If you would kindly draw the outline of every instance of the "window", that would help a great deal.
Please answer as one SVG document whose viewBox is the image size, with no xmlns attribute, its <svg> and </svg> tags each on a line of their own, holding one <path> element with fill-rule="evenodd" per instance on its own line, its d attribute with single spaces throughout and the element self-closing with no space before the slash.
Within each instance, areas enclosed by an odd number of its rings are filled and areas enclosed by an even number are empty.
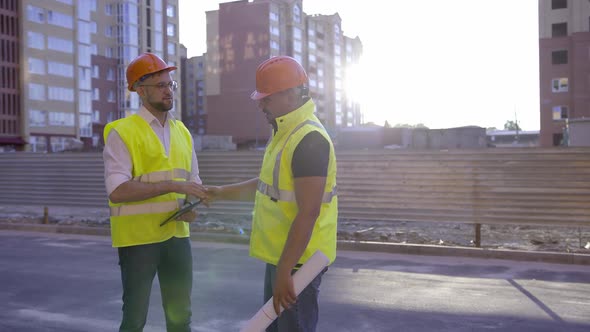
<svg viewBox="0 0 590 332">
<path fill-rule="evenodd" d="M 29 112 L 29 125 L 32 127 L 45 127 L 47 124 L 47 111 L 38 110 L 34 110 L 32 108 Z"/>
<path fill-rule="evenodd" d="M 280 35 L 279 28 L 275 26 L 271 26 L 270 31 L 270 33 L 273 35 L 278 36 Z"/>
<path fill-rule="evenodd" d="M 172 56 L 176 55 L 175 43 L 171 43 L 169 42 L 167 46 L 168 54 L 168 56 Z"/>
<path fill-rule="evenodd" d="M 155 48 L 155 52 L 153 53 L 161 53 L 163 49 L 163 36 L 161 32 L 155 32 L 154 35 L 155 35 L 154 39 L 155 43 L 154 48 Z"/>
<path fill-rule="evenodd" d="M 69 40 L 51 36 L 48 36 L 48 49 L 67 53 L 73 53 L 73 44 L 72 40 Z"/>
<path fill-rule="evenodd" d="M 47 141 L 46 137 L 42 136 L 30 136 L 29 140 L 29 144 L 32 152 L 47 152 Z"/>
<path fill-rule="evenodd" d="M 55 126 L 61 126 L 74 127 L 74 114 L 72 113 L 60 112 L 50 112 L 49 115 L 49 124 Z"/>
<path fill-rule="evenodd" d="M 276 22 L 280 21 L 279 20 L 279 16 L 278 14 L 274 12 L 270 12 L 270 20 Z"/>
<path fill-rule="evenodd" d="M 293 6 L 293 18 L 294 22 L 299 23 L 301 22 L 301 10 L 297 4 Z"/>
<path fill-rule="evenodd" d="M 567 23 L 555 23 L 557 24 L 552 24 L 552 37 L 558 37 L 567 36 L 568 32 L 567 27 Z"/>
<path fill-rule="evenodd" d="M 556 93 L 563 92 L 568 92 L 568 78 L 558 78 L 552 80 L 552 92 Z"/>
<path fill-rule="evenodd" d="M 167 26 L 167 36 L 172 37 L 176 36 L 175 35 L 175 25 L 171 23 L 168 23 Z"/>
<path fill-rule="evenodd" d="M 108 94 L 108 102 L 115 102 L 115 95 L 113 90 L 110 90 Z M 108 122 L 110 122 L 109 120 Z"/>
<path fill-rule="evenodd" d="M 110 81 L 114 81 L 115 79 L 115 74 L 113 68 L 108 68 L 107 72 L 107 76 L 106 79 Z"/>
<path fill-rule="evenodd" d="M 559 64 L 567 64 L 568 62 L 568 51 L 566 50 L 561 50 L 557 51 L 553 51 L 552 54 L 552 64 L 556 65 Z"/>
<path fill-rule="evenodd" d="M 27 42 L 28 47 L 38 49 L 44 49 L 45 47 L 45 42 L 44 44 L 45 39 L 43 34 L 41 33 L 34 32 L 30 31 L 27 32 L 27 36 L 28 44 Z"/>
<path fill-rule="evenodd" d="M 69 102 L 73 102 L 74 100 L 74 90 L 70 88 L 51 86 L 49 86 L 48 91 L 48 96 L 50 100 L 62 101 Z"/>
<path fill-rule="evenodd" d="M 162 32 L 162 28 L 163 22 L 162 14 L 158 13 L 155 14 L 154 23 L 154 30 L 157 32 Z"/>
<path fill-rule="evenodd" d="M 94 110 L 93 113 L 93 122 L 96 123 L 100 123 L 100 112 L 98 110 Z"/>
<path fill-rule="evenodd" d="M 44 10 L 41 8 L 29 5 L 27 7 L 27 16 L 28 20 L 33 22 L 40 23 L 45 23 L 45 17 Z"/>
<path fill-rule="evenodd" d="M 99 69 L 98 65 L 93 65 L 92 70 L 92 78 L 99 78 Z"/>
<path fill-rule="evenodd" d="M 301 53 L 301 42 L 298 40 L 294 40 L 293 43 L 293 51 L 294 49 L 296 53 L 297 52 Z"/>
<path fill-rule="evenodd" d="M 551 7 L 552 10 L 558 9 L 567 8 L 567 0 L 552 0 Z"/>
<path fill-rule="evenodd" d="M 29 58 L 28 60 L 29 72 L 32 74 L 38 74 L 42 75 L 45 74 L 45 61 L 41 59 L 33 58 Z"/>
<path fill-rule="evenodd" d="M 554 106 L 552 109 L 552 116 L 553 120 L 563 120 L 568 118 L 568 108 L 569 107 L 560 105 L 561 106 Z"/>
<path fill-rule="evenodd" d="M 296 39 L 301 39 L 302 37 L 302 33 L 301 29 L 297 27 L 293 27 L 293 38 Z"/>
<path fill-rule="evenodd" d="M 51 61 L 49 61 L 48 64 L 48 73 L 53 75 L 57 75 L 65 77 L 72 77 L 73 75 L 74 69 L 73 65 L 69 64 Z"/>
<path fill-rule="evenodd" d="M 61 27 L 71 29 L 73 28 L 73 17 L 70 15 L 56 11 L 48 10 L 47 13 L 47 23 Z"/>
<path fill-rule="evenodd" d="M 81 89 L 87 90 L 91 89 L 92 84 L 91 83 L 91 68 L 79 67 L 79 76 L 78 74 L 79 80 L 79 84 L 78 88 Z"/>
<path fill-rule="evenodd" d="M 80 137 L 92 137 L 92 116 L 89 114 L 80 114 L 79 119 L 79 129 Z"/>
<path fill-rule="evenodd" d="M 110 16 L 111 15 L 113 15 L 113 6 L 115 5 L 111 4 L 107 4 L 106 6 L 105 4 L 105 13 Z"/>
<path fill-rule="evenodd" d="M 176 10 L 175 6 L 168 4 L 166 8 L 166 12 L 168 17 L 173 17 L 177 16 L 175 14 Z"/>
<path fill-rule="evenodd" d="M 94 101 L 100 100 L 100 90 L 98 88 L 94 88 L 93 91 L 92 100 L 96 100 Z"/>
<path fill-rule="evenodd" d="M 276 41 L 272 40 L 274 41 L 271 41 L 271 49 L 278 50 L 279 50 L 279 45 Z"/>
<path fill-rule="evenodd" d="M 154 7 L 156 11 L 162 11 L 162 1 L 160 0 L 154 0 Z"/>
<path fill-rule="evenodd" d="M 46 86 L 42 84 L 30 83 L 28 85 L 29 97 L 30 99 L 44 101 L 46 98 L 45 87 Z"/>
</svg>

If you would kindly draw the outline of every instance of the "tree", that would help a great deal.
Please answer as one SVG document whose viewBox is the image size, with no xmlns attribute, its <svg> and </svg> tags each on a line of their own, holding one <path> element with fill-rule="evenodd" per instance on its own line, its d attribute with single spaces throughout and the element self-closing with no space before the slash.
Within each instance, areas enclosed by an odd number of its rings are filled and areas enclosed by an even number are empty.
<svg viewBox="0 0 590 332">
<path fill-rule="evenodd" d="M 518 124 L 518 122 L 510 120 L 507 120 L 505 124 L 504 125 L 504 129 L 507 130 L 522 130 Z"/>
<path fill-rule="evenodd" d="M 391 126 L 387 120 L 386 120 L 384 124 L 384 128 L 391 128 Z"/>
<path fill-rule="evenodd" d="M 401 124 L 399 123 L 395 125 L 394 128 L 418 128 L 429 129 L 423 123 L 419 123 L 415 125 L 407 124 Z"/>
</svg>

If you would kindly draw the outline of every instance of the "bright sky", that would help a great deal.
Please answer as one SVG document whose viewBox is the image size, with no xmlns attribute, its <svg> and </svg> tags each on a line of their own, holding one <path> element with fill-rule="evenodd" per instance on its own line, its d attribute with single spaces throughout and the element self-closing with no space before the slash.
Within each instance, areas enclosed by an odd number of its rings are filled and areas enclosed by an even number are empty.
<svg viewBox="0 0 590 332">
<path fill-rule="evenodd" d="M 360 66 L 353 71 L 359 79 L 348 84 L 360 100 L 366 122 L 382 124 L 387 120 L 391 125 L 402 123 L 413 124 L 422 123 L 431 128 L 446 128 L 471 125 L 502 128 L 506 120 L 517 120 L 523 130 L 539 130 L 539 95 L 538 0 L 422 0 L 418 1 L 396 0 L 390 1 L 366 0 L 362 2 L 335 0 L 303 0 L 303 11 L 308 14 L 333 14 L 338 12 L 342 20 L 342 29 L 345 35 L 351 37 L 359 36 L 363 44 L 363 54 Z M 227 1 L 203 0 L 179 0 L 180 26 L 180 42 L 187 47 L 189 58 L 206 52 L 206 24 L 205 11 L 218 9 L 218 3 Z"/>
</svg>

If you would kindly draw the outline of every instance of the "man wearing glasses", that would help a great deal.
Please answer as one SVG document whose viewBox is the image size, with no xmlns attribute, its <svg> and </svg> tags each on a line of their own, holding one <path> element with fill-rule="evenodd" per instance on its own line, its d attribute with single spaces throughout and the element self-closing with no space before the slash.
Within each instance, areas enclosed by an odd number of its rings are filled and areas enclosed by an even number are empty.
<svg viewBox="0 0 590 332">
<path fill-rule="evenodd" d="M 166 64 L 162 59 L 151 53 L 145 53 L 140 55 L 129 64 L 126 74 L 129 91 L 136 92 L 143 103 L 137 114 L 109 123 L 104 129 L 105 147 L 103 153 L 105 169 L 105 183 L 109 199 L 112 243 L 118 250 L 123 290 L 123 316 L 119 331 L 142 331 L 146 322 L 153 279 L 157 272 L 168 331 L 190 331 L 191 313 L 192 260 L 189 225 L 196 217 L 196 212 L 189 212 L 168 223 L 159 225 L 184 204 L 187 199 L 205 198 L 205 189 L 199 176 L 198 165 L 191 135 L 181 121 L 175 119 L 168 111 L 172 109 L 177 82 L 172 80 L 170 72 L 178 68 Z"/>
</svg>

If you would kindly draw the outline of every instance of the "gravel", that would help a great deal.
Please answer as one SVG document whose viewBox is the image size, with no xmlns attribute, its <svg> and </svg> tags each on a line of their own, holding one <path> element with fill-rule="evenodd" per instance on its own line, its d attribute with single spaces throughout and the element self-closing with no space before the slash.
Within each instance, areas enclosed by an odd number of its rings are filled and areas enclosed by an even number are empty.
<svg viewBox="0 0 590 332">
<path fill-rule="evenodd" d="M 338 239 L 343 240 L 373 241 L 382 242 L 435 245 L 446 246 L 475 247 L 475 228 L 473 224 L 451 223 L 391 222 L 359 220 L 339 220 L 338 229 Z M 527 225 L 481 225 L 481 248 L 490 248 L 533 251 L 568 252 L 590 254 L 590 227 L 570 227 Z M 49 207 L 47 220 L 49 224 L 101 227 L 109 227 L 108 208 Z M 245 216 L 211 214 L 201 213 L 198 220 L 191 225 L 191 231 L 196 232 L 249 235 L 250 231 L 250 218 Z M 44 223 L 44 208 L 39 206 L 16 206 L 0 205 L 0 222 L 9 223 Z"/>
</svg>

